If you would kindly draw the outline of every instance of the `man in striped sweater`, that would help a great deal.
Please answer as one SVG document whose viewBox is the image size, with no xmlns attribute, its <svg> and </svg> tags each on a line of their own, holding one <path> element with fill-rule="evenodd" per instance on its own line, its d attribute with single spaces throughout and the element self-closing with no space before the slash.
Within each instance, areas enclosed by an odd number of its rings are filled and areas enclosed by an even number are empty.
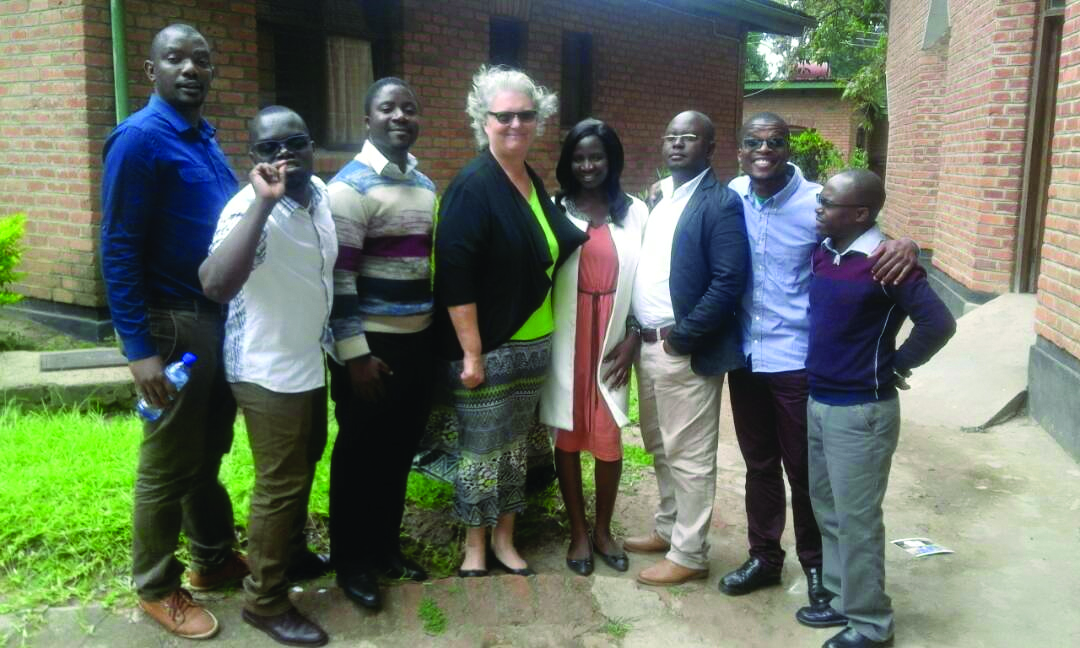
<svg viewBox="0 0 1080 648">
<path fill-rule="evenodd" d="M 401 556 L 399 538 L 408 473 L 429 412 L 433 349 L 430 327 L 433 309 L 430 276 L 430 261 L 436 197 L 434 184 L 416 169 L 417 161 L 409 152 L 419 133 L 419 104 L 411 88 L 403 80 L 391 77 L 375 81 L 364 99 L 368 138 L 359 154 L 339 171 L 328 185 L 331 210 L 337 227 L 339 247 L 331 322 L 337 354 L 345 366 L 330 362 L 331 389 L 339 430 L 331 460 L 330 509 L 331 553 L 339 584 L 350 599 L 373 610 L 381 606 L 376 578 L 426 580 L 425 570 Z"/>
<path fill-rule="evenodd" d="M 838 593 L 827 607 L 809 606 L 798 610 L 796 619 L 811 627 L 846 626 L 844 630 L 827 641 L 823 648 L 856 648 L 890 645 L 893 633 L 893 615 L 890 598 L 884 592 L 884 533 L 882 503 L 901 424 L 897 388 L 907 389 L 904 379 L 912 369 L 927 362 L 955 332 L 955 320 L 928 284 L 925 271 L 918 266 L 896 285 L 875 282 L 869 255 L 884 239 L 874 222 L 886 198 L 880 177 L 868 170 L 850 170 L 833 176 L 818 195 L 817 221 L 825 239 L 813 254 L 813 277 L 810 284 L 810 335 L 806 365 L 809 385 L 808 426 L 810 498 L 822 536 L 823 578 L 827 591 Z M 915 326 L 906 341 L 896 349 L 896 337 L 905 317 L 911 317 Z"/>
</svg>

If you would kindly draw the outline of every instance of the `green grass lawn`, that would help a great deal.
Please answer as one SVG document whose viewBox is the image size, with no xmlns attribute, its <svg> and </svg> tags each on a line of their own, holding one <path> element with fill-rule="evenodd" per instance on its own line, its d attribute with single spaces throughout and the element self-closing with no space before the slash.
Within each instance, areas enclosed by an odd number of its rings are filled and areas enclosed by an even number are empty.
<svg viewBox="0 0 1080 648">
<path fill-rule="evenodd" d="M 106 416 L 90 412 L 30 413 L 11 406 L 0 409 L 0 550 L 0 613 L 76 601 L 97 600 L 108 603 L 131 595 L 130 579 L 131 518 L 134 476 L 142 422 L 134 415 Z M 245 527 L 253 478 L 252 460 L 242 417 L 238 417 L 232 450 L 223 463 L 220 475 L 232 499 L 238 527 Z M 446 511 L 452 502 L 452 487 L 415 473 L 410 476 L 408 498 L 411 509 Z M 522 528 L 562 524 L 562 505 L 555 485 L 531 500 Z M 329 455 L 338 429 L 331 416 L 328 447 L 318 467 L 309 507 L 315 522 L 325 522 L 328 507 Z M 406 543 L 406 551 L 426 560 L 435 575 L 444 575 L 457 565 L 459 546 L 435 547 Z M 638 447 L 626 443 L 625 484 L 634 484 L 652 459 Z M 583 454 L 585 486 L 591 501 L 592 460 Z M 325 525 L 316 524 L 315 548 L 326 551 Z M 637 420 L 637 391 L 631 391 L 631 419 Z"/>
</svg>

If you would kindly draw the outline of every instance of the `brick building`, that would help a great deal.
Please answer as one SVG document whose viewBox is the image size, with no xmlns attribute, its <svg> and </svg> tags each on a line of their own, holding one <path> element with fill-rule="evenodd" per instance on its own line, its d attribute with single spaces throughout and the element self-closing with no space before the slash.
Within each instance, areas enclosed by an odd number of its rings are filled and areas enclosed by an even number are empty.
<svg viewBox="0 0 1080 648">
<path fill-rule="evenodd" d="M 887 73 L 890 121 L 888 193 L 884 222 L 890 234 L 911 236 L 932 253 L 932 276 L 940 293 L 955 310 L 1009 291 L 1036 293 L 1036 342 L 1029 354 L 1029 412 L 1080 460 L 1080 386 L 1080 2 L 1073 0 L 892 0 Z"/>
<path fill-rule="evenodd" d="M 516 65 L 559 93 L 562 110 L 536 145 L 530 160 L 552 184 L 561 131 L 590 114 L 616 126 L 627 149 L 624 185 L 633 192 L 647 184 L 661 164 L 658 140 L 668 119 L 679 110 L 698 109 L 712 116 L 720 134 L 733 133 L 740 120 L 745 41 L 748 30 L 797 35 L 811 21 L 803 14 L 767 0 L 127 0 L 123 15 L 111 16 L 109 0 L 8 0 L 0 4 L 0 210 L 0 214 L 24 211 L 28 216 L 23 269 L 27 277 L 15 288 L 27 297 L 20 310 L 91 338 L 111 334 L 99 270 L 98 237 L 102 144 L 124 109 L 137 110 L 152 91 L 142 69 L 153 33 L 171 22 L 189 22 L 207 37 L 214 51 L 215 77 L 205 115 L 218 129 L 218 138 L 238 175 L 247 175 L 246 122 L 263 104 L 280 103 L 296 108 L 307 119 L 317 143 L 317 170 L 327 177 L 356 152 L 363 140 L 361 96 L 370 79 L 392 74 L 410 81 L 422 102 L 424 123 L 415 151 L 425 171 L 442 187 L 476 151 L 463 109 L 469 81 L 479 64 L 494 62 Z M 735 172 L 734 136 L 725 138 L 715 158 L 720 173 Z M 114 74 L 114 51 L 123 60 Z"/>
</svg>

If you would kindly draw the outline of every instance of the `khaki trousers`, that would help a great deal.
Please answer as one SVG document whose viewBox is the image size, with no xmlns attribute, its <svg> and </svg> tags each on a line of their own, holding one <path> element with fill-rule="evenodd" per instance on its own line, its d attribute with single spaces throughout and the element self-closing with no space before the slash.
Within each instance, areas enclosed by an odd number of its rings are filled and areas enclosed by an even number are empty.
<svg viewBox="0 0 1080 648">
<path fill-rule="evenodd" d="M 304 529 L 307 521 L 308 505 L 316 466 L 321 457 L 327 441 L 326 388 L 293 394 L 273 392 L 253 383 L 233 383 L 231 387 L 237 403 L 243 411 L 255 467 L 255 482 L 251 497 L 248 530 L 248 557 L 251 573 L 244 579 L 245 607 L 251 612 L 265 616 L 281 614 L 291 608 L 286 572 L 293 559 L 307 550 Z"/>
<path fill-rule="evenodd" d="M 672 544 L 666 559 L 690 569 L 707 569 L 709 548 L 707 536 L 710 525 L 715 493 L 719 417 L 723 376 L 700 376 L 691 371 L 690 356 L 673 356 L 666 353 L 661 342 L 642 344 L 638 370 L 640 424 L 645 449 L 653 456 L 660 497 L 659 507 L 655 515 L 655 529 L 660 536 Z"/>
</svg>

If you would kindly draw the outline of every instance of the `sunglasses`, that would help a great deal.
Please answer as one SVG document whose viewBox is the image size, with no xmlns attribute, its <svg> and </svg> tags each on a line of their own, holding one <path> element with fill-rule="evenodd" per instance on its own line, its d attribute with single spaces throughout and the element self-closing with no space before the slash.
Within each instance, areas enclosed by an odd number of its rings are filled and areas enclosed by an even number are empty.
<svg viewBox="0 0 1080 648">
<path fill-rule="evenodd" d="M 763 143 L 771 150 L 776 150 L 787 147 L 788 143 L 786 139 L 781 137 L 776 137 L 764 139 L 749 137 L 742 139 L 742 148 L 749 150 L 756 150 L 760 148 Z"/>
<path fill-rule="evenodd" d="M 661 137 L 662 141 L 669 143 L 673 145 L 677 145 L 684 141 L 687 143 L 695 143 L 699 138 L 699 136 L 695 134 L 681 134 L 679 135 L 665 135 Z"/>
<path fill-rule="evenodd" d="M 251 146 L 251 150 L 259 156 L 268 158 L 274 156 L 283 148 L 291 152 L 298 152 L 303 150 L 312 144 L 311 138 L 307 135 L 301 134 L 293 135 L 281 140 L 263 140 L 255 143 Z"/>
<path fill-rule="evenodd" d="M 512 123 L 515 117 L 523 124 L 536 122 L 538 114 L 536 110 L 526 110 L 524 111 L 506 111 L 494 112 L 488 111 L 487 114 L 493 117 L 501 124 L 507 125 Z"/>
<path fill-rule="evenodd" d="M 820 193 L 816 196 L 818 204 L 825 209 L 836 208 L 853 208 L 868 207 L 867 205 L 855 204 L 844 204 L 836 203 L 824 197 Z"/>
</svg>

